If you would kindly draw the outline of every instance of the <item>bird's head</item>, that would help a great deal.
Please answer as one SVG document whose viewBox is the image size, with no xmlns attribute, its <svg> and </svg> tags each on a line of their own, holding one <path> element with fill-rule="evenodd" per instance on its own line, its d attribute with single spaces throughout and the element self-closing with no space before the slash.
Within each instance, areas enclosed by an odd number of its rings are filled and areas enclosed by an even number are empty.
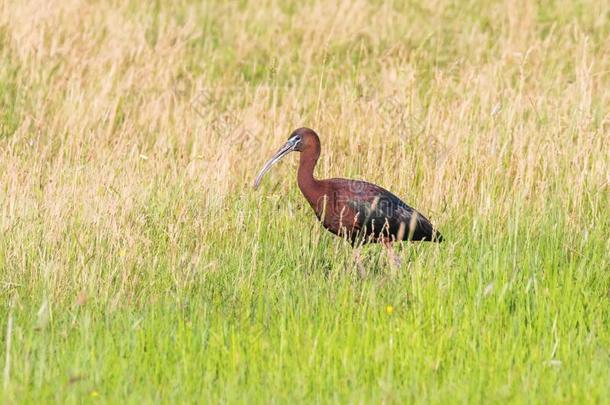
<svg viewBox="0 0 610 405">
<path fill-rule="evenodd" d="M 289 137 L 287 142 L 268 160 L 257 177 L 254 183 L 254 188 L 256 189 L 265 173 L 276 163 L 289 153 L 295 151 L 310 154 L 319 155 L 320 149 L 320 143 L 319 138 L 315 131 L 309 128 L 302 127 L 293 131 Z"/>
</svg>

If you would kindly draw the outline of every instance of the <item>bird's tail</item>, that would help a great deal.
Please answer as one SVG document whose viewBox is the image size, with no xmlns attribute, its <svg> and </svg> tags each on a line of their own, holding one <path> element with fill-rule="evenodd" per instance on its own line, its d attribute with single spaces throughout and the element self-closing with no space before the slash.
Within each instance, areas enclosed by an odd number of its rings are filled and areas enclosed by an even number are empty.
<svg viewBox="0 0 610 405">
<path fill-rule="evenodd" d="M 432 235 L 432 242 L 436 242 L 438 243 L 443 242 L 444 238 L 441 233 L 434 229 Z"/>
</svg>

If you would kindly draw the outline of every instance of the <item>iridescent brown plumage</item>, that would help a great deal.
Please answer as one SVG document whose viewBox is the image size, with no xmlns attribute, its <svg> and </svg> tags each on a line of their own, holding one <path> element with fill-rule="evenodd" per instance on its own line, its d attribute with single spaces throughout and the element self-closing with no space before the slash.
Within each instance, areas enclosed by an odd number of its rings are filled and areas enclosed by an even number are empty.
<svg viewBox="0 0 610 405">
<path fill-rule="evenodd" d="M 337 178 L 322 180 L 315 179 L 313 175 L 314 169 L 320 154 L 320 143 L 318 135 L 310 128 L 299 128 L 291 134 L 286 144 L 266 163 L 254 183 L 257 188 L 263 176 L 269 168 L 287 154 L 293 151 L 300 151 L 300 161 L 297 177 L 299 188 L 326 229 L 335 234 L 348 239 L 353 244 L 373 242 L 390 242 L 403 240 L 440 242 L 443 238 L 435 229 L 428 219 L 402 201 L 392 193 L 374 184 L 362 181 Z"/>
</svg>

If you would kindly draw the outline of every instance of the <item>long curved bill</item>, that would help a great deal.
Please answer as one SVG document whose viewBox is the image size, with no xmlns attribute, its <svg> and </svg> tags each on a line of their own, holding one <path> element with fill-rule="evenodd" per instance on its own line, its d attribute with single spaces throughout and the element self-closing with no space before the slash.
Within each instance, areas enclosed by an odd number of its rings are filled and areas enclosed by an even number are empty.
<svg viewBox="0 0 610 405">
<path fill-rule="evenodd" d="M 256 190 L 265 173 L 276 163 L 289 153 L 293 151 L 295 146 L 296 146 L 296 142 L 289 140 L 285 145 L 280 148 L 272 158 L 268 160 L 264 166 L 255 180 L 253 186 Z"/>
</svg>

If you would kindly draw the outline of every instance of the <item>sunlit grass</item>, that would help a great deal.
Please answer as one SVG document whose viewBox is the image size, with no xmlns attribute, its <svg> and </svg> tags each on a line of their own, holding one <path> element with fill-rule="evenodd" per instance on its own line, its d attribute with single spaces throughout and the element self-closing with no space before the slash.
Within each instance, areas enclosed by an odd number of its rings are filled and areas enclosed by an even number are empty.
<svg viewBox="0 0 610 405">
<path fill-rule="evenodd" d="M 347 2 L 102 2 L 29 0 L 4 3 L 0 9 L 0 337 L 1 396 L 4 402 L 367 402 L 472 402 L 601 403 L 609 398 L 610 344 L 609 184 L 610 180 L 610 8 L 602 1 L 562 2 Z M 270 171 L 257 192 L 250 185 L 264 161 L 300 125 L 317 129 L 323 142 L 317 176 L 363 178 L 388 188 L 429 217 L 445 236 L 444 243 L 396 246 L 400 267 L 379 246 L 368 246 L 356 251 L 320 227 L 295 181 L 296 157 L 289 157 Z"/>
</svg>

